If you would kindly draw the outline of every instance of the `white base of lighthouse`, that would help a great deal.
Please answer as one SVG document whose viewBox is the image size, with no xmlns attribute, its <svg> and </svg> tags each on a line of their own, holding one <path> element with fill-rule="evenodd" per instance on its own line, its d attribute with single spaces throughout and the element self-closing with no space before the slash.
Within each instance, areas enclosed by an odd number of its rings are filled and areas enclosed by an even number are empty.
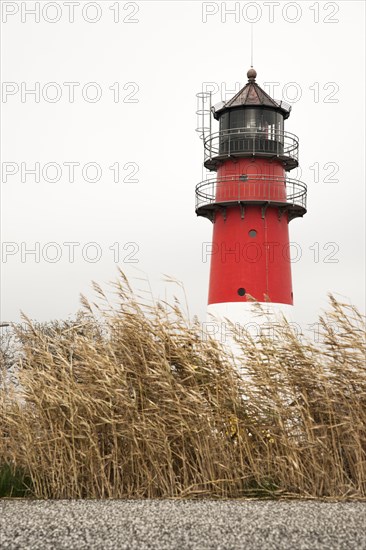
<svg viewBox="0 0 366 550">
<path fill-rule="evenodd" d="M 290 323 L 293 322 L 293 305 L 268 302 L 229 302 L 208 305 L 207 313 L 206 332 L 224 343 L 228 343 L 233 339 L 235 340 L 248 334 L 255 338 L 263 334 L 271 336 L 284 318 Z"/>
</svg>

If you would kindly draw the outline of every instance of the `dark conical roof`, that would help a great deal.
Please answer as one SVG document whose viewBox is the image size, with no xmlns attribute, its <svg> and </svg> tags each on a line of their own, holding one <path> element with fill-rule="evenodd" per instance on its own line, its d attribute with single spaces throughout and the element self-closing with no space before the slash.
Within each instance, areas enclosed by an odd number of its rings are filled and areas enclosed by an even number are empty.
<svg viewBox="0 0 366 550">
<path fill-rule="evenodd" d="M 257 73 L 252 67 L 247 73 L 248 79 L 248 83 L 230 100 L 220 105 L 220 106 L 214 113 L 216 119 L 227 109 L 238 107 L 249 106 L 268 107 L 274 109 L 281 110 L 284 118 L 288 118 L 291 108 L 291 107 L 284 102 L 273 100 L 256 82 L 255 80 Z"/>
</svg>

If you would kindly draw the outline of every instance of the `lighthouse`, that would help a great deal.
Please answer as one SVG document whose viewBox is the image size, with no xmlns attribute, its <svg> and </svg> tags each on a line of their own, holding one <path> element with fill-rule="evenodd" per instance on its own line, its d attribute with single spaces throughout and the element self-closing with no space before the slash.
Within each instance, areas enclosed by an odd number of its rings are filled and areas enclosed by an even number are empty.
<svg viewBox="0 0 366 550">
<path fill-rule="evenodd" d="M 288 104 L 271 98 L 256 82 L 257 73 L 252 67 L 247 73 L 248 81 L 244 87 L 229 100 L 212 107 L 209 94 L 199 94 L 205 106 L 199 112 L 203 118 L 201 134 L 204 145 L 204 167 L 214 175 L 196 185 L 196 214 L 209 219 L 213 225 L 212 243 L 209 248 L 211 261 L 208 300 L 208 312 L 218 318 L 227 318 L 234 323 L 245 324 L 254 320 L 254 309 L 259 302 L 266 314 L 275 315 L 283 313 L 287 318 L 291 318 L 291 310 L 294 302 L 291 272 L 291 245 L 289 239 L 289 222 L 305 214 L 307 189 L 305 184 L 287 175 L 298 166 L 299 141 L 295 135 L 285 131 L 285 120 L 290 116 L 291 108 Z M 214 121 L 218 121 L 218 131 L 213 131 Z"/>
</svg>

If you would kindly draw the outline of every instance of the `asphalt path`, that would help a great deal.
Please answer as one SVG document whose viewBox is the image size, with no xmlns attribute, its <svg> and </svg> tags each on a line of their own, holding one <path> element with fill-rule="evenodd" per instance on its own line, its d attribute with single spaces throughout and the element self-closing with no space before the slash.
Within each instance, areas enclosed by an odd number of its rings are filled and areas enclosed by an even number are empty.
<svg viewBox="0 0 366 550">
<path fill-rule="evenodd" d="M 259 549 L 263 550 L 340 549 L 366 549 L 366 503 L 360 502 L 336 503 L 313 501 L 302 501 L 226 500 L 222 501 L 204 500 L 111 500 L 43 501 L 10 499 L 0 501 L 0 549 L 81 549 L 156 550 L 177 549 L 214 550 Z"/>
</svg>

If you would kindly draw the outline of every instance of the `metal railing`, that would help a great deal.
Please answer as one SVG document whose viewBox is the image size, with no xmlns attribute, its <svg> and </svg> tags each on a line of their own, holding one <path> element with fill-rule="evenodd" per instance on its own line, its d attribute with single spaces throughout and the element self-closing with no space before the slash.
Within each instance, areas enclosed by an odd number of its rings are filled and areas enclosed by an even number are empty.
<svg viewBox="0 0 366 550">
<path fill-rule="evenodd" d="M 300 181 L 286 177 L 272 176 L 242 175 L 238 176 L 230 176 L 218 178 L 210 178 L 199 183 L 196 187 L 196 211 L 209 206 L 224 204 L 238 203 L 263 202 L 292 207 L 296 207 L 300 210 L 306 211 L 307 188 L 306 184 Z"/>
<path fill-rule="evenodd" d="M 298 137 L 292 133 L 275 130 L 268 133 L 265 129 L 253 128 L 239 128 L 223 130 L 210 134 L 204 139 L 205 161 L 210 161 L 218 157 L 220 158 L 238 155 L 248 156 L 251 155 L 271 155 L 290 159 L 297 164 L 298 160 L 298 150 L 299 146 Z"/>
<path fill-rule="evenodd" d="M 207 135 L 210 135 L 212 132 L 212 92 L 201 92 L 196 94 L 197 100 L 197 108 L 196 112 L 197 118 L 197 124 L 196 131 L 201 139 L 205 140 Z"/>
</svg>

